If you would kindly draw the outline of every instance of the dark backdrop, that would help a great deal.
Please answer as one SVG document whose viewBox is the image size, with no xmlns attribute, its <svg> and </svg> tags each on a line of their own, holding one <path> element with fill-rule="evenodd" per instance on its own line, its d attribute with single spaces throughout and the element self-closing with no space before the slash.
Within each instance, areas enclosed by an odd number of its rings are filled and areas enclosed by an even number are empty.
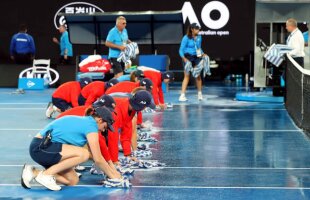
<svg viewBox="0 0 310 200">
<path fill-rule="evenodd" d="M 52 42 L 52 36 L 59 38 L 59 34 L 54 25 L 54 16 L 57 10 L 68 3 L 75 2 L 66 0 L 62 1 L 48 0 L 49 1 L 29 0 L 27 1 L 13 0 L 1 2 L 1 16 L 0 20 L 1 24 L 0 35 L 0 63 L 9 63 L 9 44 L 12 35 L 18 31 L 18 27 L 20 23 L 26 23 L 28 26 L 28 33 L 34 37 L 37 51 L 36 58 L 51 58 L 53 63 L 57 63 L 59 51 L 58 46 Z M 229 31 L 230 36 L 203 36 L 203 49 L 210 57 L 224 64 L 223 69 L 233 65 L 231 62 L 237 61 L 239 64 L 234 69 L 249 69 L 248 56 L 253 51 L 254 41 L 254 26 L 255 0 L 220 0 L 228 7 L 230 14 L 230 18 L 227 24 L 218 31 Z M 95 5 L 107 12 L 118 11 L 141 11 L 152 10 L 157 11 L 168 10 L 181 10 L 185 1 L 179 0 L 116 0 L 87 0 L 87 2 Z M 157 54 L 168 54 L 171 59 L 171 69 L 182 70 L 181 61 L 178 55 L 178 51 L 179 45 L 159 45 L 157 48 Z M 190 0 L 192 6 L 201 25 L 203 31 L 213 30 L 204 25 L 201 19 L 201 9 L 211 0 Z M 74 55 L 83 54 L 92 54 L 94 46 L 90 45 L 74 45 Z M 140 46 L 141 54 L 147 54 L 152 53 L 150 46 Z M 214 20 L 220 17 L 219 13 L 215 10 L 211 12 L 211 16 Z M 102 45 L 101 53 L 107 54 L 108 49 Z M 189 24 L 187 19 L 185 27 Z M 130 26 L 130 21 L 127 25 Z"/>
</svg>

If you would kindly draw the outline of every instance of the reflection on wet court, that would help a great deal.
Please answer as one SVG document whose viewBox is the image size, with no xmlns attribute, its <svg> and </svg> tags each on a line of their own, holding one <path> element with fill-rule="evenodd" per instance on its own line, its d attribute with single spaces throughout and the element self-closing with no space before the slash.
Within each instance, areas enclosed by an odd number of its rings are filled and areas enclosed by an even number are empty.
<svg viewBox="0 0 310 200">
<path fill-rule="evenodd" d="M 70 187 L 65 187 L 59 192 L 51 192 L 38 185 L 30 190 L 23 189 L 20 185 L 20 175 L 23 164 L 28 163 L 35 164 L 31 159 L 28 152 L 28 146 L 33 136 L 50 121 L 43 116 L 48 101 L 53 90 L 49 89 L 42 92 L 30 91 L 23 95 L 11 94 L 14 89 L 0 89 L 0 110 L 1 116 L 0 125 L 1 143 L 0 198 L 16 198 L 39 199 L 46 197 L 50 199 L 84 199 L 189 199 L 310 199 L 310 180 L 309 176 L 310 164 L 310 146 L 309 139 L 294 125 L 282 103 L 259 103 L 234 101 L 234 95 L 240 88 L 223 84 L 214 84 L 204 88 L 204 101 L 198 103 L 196 91 L 189 89 L 188 94 L 189 101 L 185 103 L 178 103 L 179 87 L 171 87 L 165 97 L 166 101 L 174 104 L 173 108 L 164 112 L 146 113 L 144 119 L 153 122 L 152 136 L 159 142 L 150 144 L 153 154 L 150 159 L 166 163 L 167 167 L 148 169 L 137 169 L 131 179 L 133 185 L 132 189 L 121 189 L 105 188 L 98 184 L 100 177 L 85 171 L 78 186 Z M 87 162 L 85 166 L 90 166 L 92 162 Z"/>
</svg>

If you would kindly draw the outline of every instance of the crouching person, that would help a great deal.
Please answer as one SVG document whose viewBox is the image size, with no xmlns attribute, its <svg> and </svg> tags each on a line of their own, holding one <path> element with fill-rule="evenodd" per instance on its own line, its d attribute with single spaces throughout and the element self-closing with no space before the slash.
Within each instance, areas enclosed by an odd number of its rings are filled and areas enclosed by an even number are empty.
<svg viewBox="0 0 310 200">
<path fill-rule="evenodd" d="M 29 165 L 25 164 L 22 172 L 21 183 L 24 188 L 30 189 L 31 187 L 30 182 L 34 179 L 40 184 L 51 190 L 60 190 L 61 188 L 57 183 L 65 185 L 75 185 L 80 181 L 74 169 L 74 167 L 86 161 L 91 157 L 99 168 L 108 176 L 107 184 L 111 183 L 111 186 L 117 186 L 121 185 L 125 186 L 129 184 L 128 180 L 124 180 L 119 173 L 112 170 L 101 154 L 98 139 L 98 131 L 104 131 L 107 129 L 114 131 L 112 124 L 114 123 L 111 111 L 104 107 L 100 107 L 95 109 L 89 116 L 82 117 L 74 116 L 66 116 L 54 121 L 49 124 L 33 138 L 29 148 L 30 154 L 33 160 L 45 168 L 45 170 L 39 170 Z M 82 147 L 88 145 L 90 152 L 85 148 Z"/>
</svg>

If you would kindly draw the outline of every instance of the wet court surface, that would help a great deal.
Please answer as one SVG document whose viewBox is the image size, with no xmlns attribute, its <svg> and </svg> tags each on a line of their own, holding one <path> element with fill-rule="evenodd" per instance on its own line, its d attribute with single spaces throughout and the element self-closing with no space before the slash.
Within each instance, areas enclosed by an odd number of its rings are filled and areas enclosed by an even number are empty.
<svg viewBox="0 0 310 200">
<path fill-rule="evenodd" d="M 88 172 L 84 172 L 79 185 L 72 187 L 64 187 L 60 192 L 52 192 L 36 184 L 32 190 L 24 190 L 20 185 L 20 173 L 24 163 L 36 164 L 31 160 L 28 151 L 28 146 L 33 136 L 51 120 L 46 119 L 44 115 L 47 103 L 53 90 L 35 91 L 28 91 L 24 94 L 10 94 L 15 89 L 0 89 L 0 131 L 1 137 L 0 144 L 0 198 L 53 199 L 214 199 L 295 199 L 310 199 L 310 143 L 308 138 L 293 124 L 282 103 L 259 103 L 234 101 L 235 93 L 242 88 L 220 84 L 204 87 L 205 101 L 198 102 L 195 89 L 189 89 L 187 97 L 189 101 L 185 103 L 178 103 L 179 87 L 171 88 L 165 95 L 166 102 L 170 102 L 174 104 L 173 108 L 162 112 L 146 113 L 144 119 L 153 122 L 153 136 L 159 142 L 150 144 L 153 154 L 150 159 L 166 163 L 167 167 L 148 169 L 137 169 L 131 180 L 133 187 L 129 189 L 121 189 L 105 188 L 99 185 L 100 176 L 92 175 Z M 90 161 L 84 166 L 90 166 Z"/>
</svg>

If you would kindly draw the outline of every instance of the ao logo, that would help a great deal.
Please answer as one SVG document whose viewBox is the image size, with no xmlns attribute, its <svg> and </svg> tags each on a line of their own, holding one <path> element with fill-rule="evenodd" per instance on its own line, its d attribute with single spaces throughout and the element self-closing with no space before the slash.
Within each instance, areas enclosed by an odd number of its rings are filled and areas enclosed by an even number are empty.
<svg viewBox="0 0 310 200">
<path fill-rule="evenodd" d="M 61 7 L 56 13 L 54 17 L 54 24 L 57 29 L 61 25 L 66 25 L 65 17 L 63 16 L 58 16 L 59 13 L 72 14 L 91 14 L 97 12 L 104 12 L 102 9 L 95 5 L 85 2 L 72 2 Z"/>
<path fill-rule="evenodd" d="M 201 14 L 201 18 L 203 22 L 208 28 L 215 29 L 219 29 L 225 26 L 229 20 L 230 14 L 228 9 L 226 5 L 223 3 L 219 1 L 212 1 L 208 3 L 202 8 Z M 189 22 L 192 23 L 196 22 L 200 25 L 199 21 L 190 2 L 185 2 L 182 8 L 183 19 L 183 23 L 185 23 L 187 18 L 188 20 L 189 18 Z M 216 20 L 211 19 L 210 15 L 213 10 L 217 10 L 220 14 L 220 18 Z"/>
</svg>

